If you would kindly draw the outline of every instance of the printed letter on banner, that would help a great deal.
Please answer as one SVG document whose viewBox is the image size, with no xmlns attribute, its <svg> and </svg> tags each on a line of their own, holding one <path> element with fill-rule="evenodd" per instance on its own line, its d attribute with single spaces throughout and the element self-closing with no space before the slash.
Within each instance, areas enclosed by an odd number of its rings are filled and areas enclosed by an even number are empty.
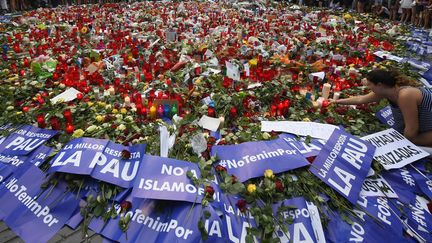
<svg viewBox="0 0 432 243">
<path fill-rule="evenodd" d="M 383 131 L 366 136 L 361 138 L 371 143 L 376 146 L 376 150 L 374 155 L 374 159 L 381 163 L 386 170 L 400 168 L 406 165 L 425 157 L 429 156 L 429 154 L 412 143 L 397 131 L 393 129 L 388 129 Z"/>
<path fill-rule="evenodd" d="M 391 108 L 390 106 L 387 106 L 385 107 L 377 112 L 376 111 L 376 116 L 381 122 L 382 123 L 388 125 L 389 127 L 393 127 L 395 124 L 394 119 Z"/>
<path fill-rule="evenodd" d="M 293 148 L 286 142 L 282 138 L 270 141 L 252 142 L 248 142 L 236 145 L 213 146 L 212 151 L 212 156 L 217 156 L 219 160 L 217 163 L 227 169 L 228 173 L 236 175 L 241 182 L 243 182 L 251 178 L 262 176 L 265 170 L 270 169 L 277 173 L 286 171 L 309 165 L 309 162 L 299 153 L 297 149 Z"/>
<path fill-rule="evenodd" d="M 319 154 L 310 168 L 311 172 L 341 194 L 351 202 L 356 203 L 361 188 L 370 168 L 373 157 L 373 154 L 375 150 L 374 146 L 339 129 L 340 130 L 335 130 Z"/>
<path fill-rule="evenodd" d="M 279 212 L 285 221 L 282 222 L 291 222 L 285 224 L 288 228 L 288 232 L 286 233 L 281 230 L 277 230 L 275 233 L 278 238 L 283 242 L 318 242 L 315 236 L 311 213 L 308 209 L 306 202 L 303 197 L 297 197 L 299 198 L 288 199 L 284 201 L 273 206 L 273 211 L 276 215 L 278 210 L 281 205 L 290 207 L 291 208 L 285 211 Z"/>
<path fill-rule="evenodd" d="M 152 199 L 159 199 L 195 202 L 200 203 L 204 193 L 204 189 L 200 187 L 199 188 L 195 186 L 187 175 L 189 170 L 196 178 L 200 178 L 200 174 L 198 165 L 194 163 L 155 156 L 144 155 L 143 160 L 140 166 L 139 171 L 134 183 L 134 187 L 132 193 L 133 197 L 136 197 Z"/>
<path fill-rule="evenodd" d="M 35 165 L 29 165 L 28 169 L 18 177 L 12 176 L 2 190 L 3 195 L 0 200 L 14 203 L 16 207 L 10 207 L 6 204 L 1 206 L 2 210 L 7 210 L 9 213 L 4 220 L 9 227 L 21 237 L 24 241 L 37 243 L 42 242 L 46 242 L 60 230 L 78 206 L 78 201 L 75 195 L 71 193 L 66 193 L 66 183 L 60 183 L 51 190 L 44 190 L 39 187 L 46 177 Z"/>
<path fill-rule="evenodd" d="M 4 141 L 4 142 L 0 144 L 0 153 L 6 155 L 26 155 L 28 154 L 54 136 L 58 132 L 54 130 L 43 129 L 35 127 L 28 125 L 23 125 L 15 131 L 8 136 Z"/>
<path fill-rule="evenodd" d="M 49 172 L 61 172 L 88 175 L 96 179 L 114 184 L 126 188 L 132 187 L 136 174 L 137 174 L 140 162 L 145 151 L 145 144 L 138 144 L 131 146 L 125 146 L 111 142 L 107 140 L 88 138 L 79 138 L 71 141 L 60 150 L 52 160 Z"/>
</svg>

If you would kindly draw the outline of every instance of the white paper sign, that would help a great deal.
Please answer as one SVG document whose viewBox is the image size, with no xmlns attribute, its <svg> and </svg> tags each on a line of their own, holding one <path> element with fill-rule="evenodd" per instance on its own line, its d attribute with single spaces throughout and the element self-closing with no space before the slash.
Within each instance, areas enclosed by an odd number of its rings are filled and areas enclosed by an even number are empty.
<svg viewBox="0 0 432 243">
<path fill-rule="evenodd" d="M 368 197 L 369 196 L 377 196 L 391 198 L 398 198 L 398 196 L 393 189 L 384 178 L 380 177 L 375 179 L 370 178 L 366 178 L 362 186 L 362 190 L 361 190 L 359 195 Z"/>
<path fill-rule="evenodd" d="M 50 101 L 54 104 L 60 101 L 60 100 L 63 102 L 68 102 L 74 100 L 77 96 L 78 93 L 82 93 L 77 90 L 73 88 L 70 88 L 68 89 L 62 93 L 51 99 Z"/>
<path fill-rule="evenodd" d="M 261 131 L 265 132 L 269 132 L 273 131 L 290 133 L 302 136 L 310 136 L 314 138 L 318 138 L 328 140 L 332 133 L 333 133 L 334 129 L 338 129 L 338 127 L 333 125 L 312 122 L 290 121 L 261 121 Z"/>
<path fill-rule="evenodd" d="M 325 72 L 317 72 L 309 74 L 309 76 L 308 76 L 310 80 L 313 80 L 314 77 L 316 77 L 320 80 L 323 80 L 325 76 Z"/>
<path fill-rule="evenodd" d="M 397 131 L 391 128 L 386 130 L 363 137 L 361 139 L 368 141 L 378 148 L 375 151 L 374 159 L 381 163 L 386 170 L 400 168 L 406 165 L 425 157 L 429 156 L 429 154 L 415 145 L 407 139 Z"/>
<path fill-rule="evenodd" d="M 221 121 L 219 120 L 221 119 L 209 117 L 205 115 L 203 115 L 199 121 L 198 124 L 199 125 L 205 129 L 207 129 L 214 132 L 218 130 Z"/>
<path fill-rule="evenodd" d="M 238 67 L 227 61 L 224 63 L 226 64 L 227 74 L 226 73 L 227 77 L 228 77 L 234 80 L 239 81 L 240 79 L 240 73 Z"/>
</svg>

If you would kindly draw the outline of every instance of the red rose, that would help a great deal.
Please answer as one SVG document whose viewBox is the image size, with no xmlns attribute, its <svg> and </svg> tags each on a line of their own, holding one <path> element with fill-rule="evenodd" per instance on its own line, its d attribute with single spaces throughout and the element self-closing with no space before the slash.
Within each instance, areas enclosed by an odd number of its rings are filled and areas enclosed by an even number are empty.
<svg viewBox="0 0 432 243">
<path fill-rule="evenodd" d="M 432 201 L 430 201 L 427 205 L 429 212 L 432 213 Z"/>
<path fill-rule="evenodd" d="M 123 201 L 120 205 L 121 209 L 123 212 L 127 211 L 132 207 L 132 203 L 129 201 Z"/>
<path fill-rule="evenodd" d="M 211 186 L 206 186 L 205 188 L 205 192 L 208 197 L 212 197 L 215 191 L 213 187 Z"/>
<path fill-rule="evenodd" d="M 245 212 L 247 208 L 246 207 L 247 203 L 245 199 L 239 199 L 236 204 L 237 208 L 243 213 Z"/>
<path fill-rule="evenodd" d="M 227 171 L 226 167 L 219 165 L 217 165 L 215 169 L 216 169 L 217 172 L 224 172 L 222 171 L 226 172 Z"/>
<path fill-rule="evenodd" d="M 230 176 L 232 177 L 232 184 L 235 184 L 238 180 L 236 176 L 234 175 Z"/>
<path fill-rule="evenodd" d="M 317 156 L 310 156 L 312 157 L 307 157 L 307 159 L 310 163 L 314 163 L 313 162 L 316 157 Z"/>
<path fill-rule="evenodd" d="M 126 160 L 130 158 L 131 154 L 128 150 L 122 150 L 121 155 L 122 159 Z"/>
<path fill-rule="evenodd" d="M 328 118 L 325 118 L 325 122 L 329 124 L 334 124 L 335 121 L 334 118 L 330 117 L 326 117 Z"/>
<path fill-rule="evenodd" d="M 281 181 L 277 180 L 276 182 L 275 180 L 275 187 L 276 191 L 281 192 L 283 192 L 284 188 L 283 183 Z"/>
</svg>

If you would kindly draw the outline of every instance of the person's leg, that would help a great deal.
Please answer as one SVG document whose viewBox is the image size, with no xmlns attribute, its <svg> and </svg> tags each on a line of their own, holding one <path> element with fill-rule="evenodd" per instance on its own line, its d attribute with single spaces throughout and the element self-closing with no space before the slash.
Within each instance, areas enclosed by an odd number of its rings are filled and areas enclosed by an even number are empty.
<svg viewBox="0 0 432 243">
<path fill-rule="evenodd" d="M 415 25 L 417 20 L 417 15 L 416 6 L 413 6 L 411 9 L 411 24 Z"/>
<path fill-rule="evenodd" d="M 424 22 L 423 28 L 427 29 L 428 27 L 429 29 L 430 19 L 430 10 L 426 9 L 424 10 L 424 14 L 423 18 L 424 18 L 423 24 Z"/>
<path fill-rule="evenodd" d="M 426 132 L 418 134 L 417 136 L 411 139 L 411 141 L 417 145 L 423 146 L 432 147 L 432 131 L 428 131 L 430 132 Z"/>
</svg>

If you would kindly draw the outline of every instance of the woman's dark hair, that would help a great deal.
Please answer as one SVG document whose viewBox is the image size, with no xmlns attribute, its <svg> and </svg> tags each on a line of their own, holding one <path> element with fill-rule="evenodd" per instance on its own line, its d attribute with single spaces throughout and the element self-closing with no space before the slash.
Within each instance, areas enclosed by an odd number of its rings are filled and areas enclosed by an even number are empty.
<svg viewBox="0 0 432 243">
<path fill-rule="evenodd" d="M 419 86 L 418 82 L 401 73 L 398 71 L 394 70 L 390 71 L 381 69 L 374 69 L 367 74 L 366 77 L 369 81 L 375 84 L 377 84 L 381 83 L 389 87 L 394 87 L 395 85 L 402 86 Z"/>
</svg>

